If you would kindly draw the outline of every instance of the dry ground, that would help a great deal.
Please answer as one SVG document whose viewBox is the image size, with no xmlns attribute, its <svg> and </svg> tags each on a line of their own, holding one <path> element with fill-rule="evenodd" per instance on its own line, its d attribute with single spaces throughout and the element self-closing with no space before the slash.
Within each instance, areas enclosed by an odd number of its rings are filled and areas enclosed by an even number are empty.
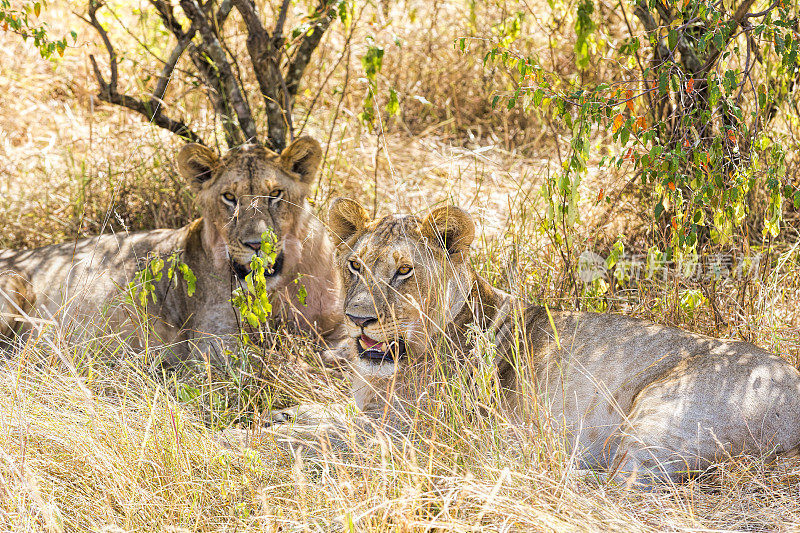
<svg viewBox="0 0 800 533">
<path fill-rule="evenodd" d="M 357 456 L 316 461 L 295 457 L 263 437 L 250 449 L 220 443 L 208 418 L 215 398 L 229 400 L 246 386 L 265 387 L 280 382 L 283 398 L 345 400 L 343 381 L 289 371 L 286 353 L 272 354 L 274 365 L 263 379 L 207 385 L 202 401 L 179 401 L 181 384 L 151 377 L 136 366 L 143 354 L 133 353 L 110 334 L 78 345 L 65 338 L 35 339 L 4 363 L 0 380 L 0 529 L 18 531 L 525 531 L 800 530 L 800 463 L 791 459 L 772 464 L 741 460 L 727 462 L 706 478 L 653 493 L 630 492 L 576 475 L 555 434 L 516 430 L 495 419 L 472 431 L 455 419 L 429 426 L 425 438 L 392 446 L 380 441 L 365 445 Z M 545 174 L 558 171 L 564 132 L 524 121 L 500 109 L 493 119 L 486 92 L 474 81 L 483 67 L 453 51 L 452 40 L 467 24 L 462 2 L 437 3 L 437 22 L 426 16 L 427 2 L 408 3 L 420 12 L 413 22 L 394 13 L 375 15 L 360 31 L 390 45 L 397 35 L 405 48 L 387 50 L 386 77 L 408 95 L 419 94 L 434 104 L 417 106 L 409 96 L 403 116 L 380 136 L 368 132 L 355 118 L 363 89 L 354 73 L 338 117 L 333 86 L 343 80 L 337 69 L 306 130 L 326 144 L 327 157 L 314 198 L 321 213 L 332 196 L 351 195 L 372 206 L 377 175 L 377 212 L 420 211 L 447 200 L 467 208 L 482 222 L 476 262 L 479 269 L 503 287 L 518 279 L 522 295 L 571 307 L 576 299 L 559 291 L 562 264 L 538 226 L 538 189 Z M 174 172 L 173 157 L 179 143 L 131 114 L 97 102 L 86 54 L 96 51 L 93 35 L 69 12 L 80 5 L 53 1 L 46 11 L 54 32 L 80 28 L 79 43 L 61 59 L 46 61 L 15 37 L 0 33 L 0 247 L 37 246 L 105 231 L 182 225 L 193 215 L 190 193 Z M 774 272 L 745 287 L 721 284 L 703 307 L 688 315 L 676 307 L 678 286 L 651 285 L 621 291 L 611 299 L 612 308 L 714 334 L 747 338 L 797 361 L 800 350 L 796 303 L 800 286 L 796 248 L 786 247 Z M 598 171 L 595 159 L 585 183 L 583 220 L 576 247 L 601 234 L 613 240 L 621 229 L 639 224 L 620 207 L 610 214 L 592 201 L 600 190 L 617 191 L 628 176 Z M 343 36 L 333 30 L 322 51 L 319 69 L 309 74 L 309 91 L 316 91 L 336 62 Z M 552 61 L 555 69 L 567 68 L 572 62 L 560 56 Z M 354 45 L 351 68 L 358 69 L 359 45 Z M 727 321 L 715 321 L 712 303 Z M 115 352 L 115 364 L 104 363 Z"/>
</svg>

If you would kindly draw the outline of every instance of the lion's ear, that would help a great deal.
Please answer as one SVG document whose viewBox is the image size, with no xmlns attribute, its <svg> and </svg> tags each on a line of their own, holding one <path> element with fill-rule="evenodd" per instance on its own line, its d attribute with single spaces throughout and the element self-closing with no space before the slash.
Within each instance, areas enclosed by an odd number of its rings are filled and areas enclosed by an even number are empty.
<svg viewBox="0 0 800 533">
<path fill-rule="evenodd" d="M 322 150 L 320 144 L 312 138 L 307 136 L 303 136 L 295 140 L 287 147 L 283 151 L 280 156 L 281 163 L 284 168 L 300 176 L 300 181 L 304 183 L 310 183 L 315 177 L 322 158 Z"/>
<path fill-rule="evenodd" d="M 336 198 L 330 206 L 328 213 L 328 219 L 329 229 L 332 236 L 337 247 L 365 227 L 370 219 L 365 209 L 357 201 L 346 198 Z"/>
<path fill-rule="evenodd" d="M 459 207 L 451 206 L 445 206 L 434 209 L 422 222 L 421 231 L 422 235 L 430 241 L 439 244 L 451 255 L 467 251 L 475 236 L 475 224 L 469 213 Z"/>
<path fill-rule="evenodd" d="M 193 185 L 198 185 L 207 181 L 212 177 L 212 173 L 219 160 L 216 154 L 209 148 L 200 144 L 192 143 L 184 146 L 178 154 L 177 159 L 178 168 L 181 175 Z"/>
</svg>

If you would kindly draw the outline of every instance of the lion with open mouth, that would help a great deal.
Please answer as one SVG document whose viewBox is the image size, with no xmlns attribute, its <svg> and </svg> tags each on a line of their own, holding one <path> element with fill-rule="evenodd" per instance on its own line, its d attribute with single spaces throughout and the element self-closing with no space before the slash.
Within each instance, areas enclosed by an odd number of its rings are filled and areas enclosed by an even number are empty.
<svg viewBox="0 0 800 533">
<path fill-rule="evenodd" d="M 177 155 L 178 170 L 195 192 L 200 218 L 181 228 L 99 236 L 30 250 L 0 250 L 0 343 L 8 343 L 42 322 L 76 326 L 80 330 L 89 330 L 90 323 L 106 318 L 115 331 L 123 331 L 136 347 L 165 347 L 161 363 L 168 366 L 189 361 L 209 361 L 223 366 L 240 333 L 241 317 L 231 302 L 233 290 L 246 284 L 253 256 L 263 256 L 262 241 L 266 234 L 274 238 L 274 261 L 265 260 L 264 277 L 273 317 L 332 345 L 341 340 L 341 311 L 338 278 L 334 269 L 332 243 L 322 223 L 314 215 L 306 198 L 320 165 L 322 153 L 319 143 L 307 136 L 296 139 L 279 154 L 254 144 L 237 147 L 221 157 L 208 147 L 197 144 L 185 145 Z M 163 267 L 152 275 L 152 295 L 146 295 L 146 312 L 133 309 L 125 290 L 131 283 L 141 290 L 142 275 L 156 260 Z M 176 257 L 196 276 L 196 288 L 167 275 L 168 263 Z M 146 315 L 146 328 L 134 323 L 142 314 Z"/>
<path fill-rule="evenodd" d="M 419 364 L 444 344 L 468 362 L 481 356 L 472 344 L 476 331 L 490 341 L 495 376 L 502 391 L 499 406 L 509 419 L 525 423 L 545 415 L 569 437 L 567 443 L 583 468 L 608 470 L 617 478 L 647 483 L 682 479 L 733 453 L 770 455 L 795 453 L 800 447 L 800 373 L 785 360 L 749 343 L 717 339 L 620 315 L 579 312 L 551 312 L 539 306 L 526 305 L 490 285 L 476 273 L 469 260 L 469 249 L 476 230 L 471 216 L 457 207 L 436 208 L 425 218 L 394 214 L 371 221 L 364 208 L 354 200 L 338 199 L 329 210 L 329 226 L 337 247 L 337 261 L 342 279 L 343 307 L 353 369 L 353 396 L 362 411 L 381 405 L 388 391 L 401 394 L 408 375 L 425 367 Z"/>
</svg>

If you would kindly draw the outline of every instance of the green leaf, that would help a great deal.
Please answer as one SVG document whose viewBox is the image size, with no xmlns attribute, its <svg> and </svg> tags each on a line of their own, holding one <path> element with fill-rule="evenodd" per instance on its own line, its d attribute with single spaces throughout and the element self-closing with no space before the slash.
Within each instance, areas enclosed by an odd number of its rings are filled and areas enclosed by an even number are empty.
<svg viewBox="0 0 800 533">
<path fill-rule="evenodd" d="M 178 400 L 183 403 L 187 403 L 191 402 L 195 400 L 201 396 L 201 391 L 184 383 L 181 383 L 177 390 L 177 394 L 176 395 Z"/>
<path fill-rule="evenodd" d="M 348 7 L 348 2 L 344 1 L 339 3 L 338 15 L 340 19 L 346 30 L 349 29 L 350 25 L 352 21 L 352 11 Z"/>
<path fill-rule="evenodd" d="M 243 313 L 243 316 L 252 328 L 259 328 L 260 324 L 257 316 L 251 311 L 247 311 Z"/>
<path fill-rule="evenodd" d="M 659 219 L 664 212 L 665 210 L 665 206 L 664 208 L 663 202 L 659 201 L 656 205 L 654 209 L 654 217 L 655 219 Z"/>
<path fill-rule="evenodd" d="M 717 31 L 714 35 L 713 37 L 713 41 L 717 49 L 721 49 L 724 45 L 724 37 L 721 31 Z"/>
<path fill-rule="evenodd" d="M 669 77 L 668 72 L 665 71 L 660 74 L 659 79 L 659 94 L 663 96 L 667 94 L 668 90 Z"/>
<path fill-rule="evenodd" d="M 367 37 L 367 42 L 368 46 L 367 51 L 361 60 L 367 79 L 375 83 L 378 74 L 382 68 L 382 61 L 384 54 L 384 49 L 376 45 L 371 37 Z"/>
<path fill-rule="evenodd" d="M 591 0 L 580 0 L 577 10 L 577 14 L 575 22 L 575 28 L 576 38 L 574 47 L 575 53 L 575 60 L 576 66 L 580 69 L 584 69 L 588 67 L 590 62 L 589 39 L 595 29 L 595 25 L 591 17 L 594 10 L 594 6 Z"/>
<path fill-rule="evenodd" d="M 306 306 L 306 302 L 308 294 L 305 286 L 301 282 L 299 277 L 294 280 L 294 283 L 298 285 L 297 294 L 297 298 L 301 305 Z"/>
<path fill-rule="evenodd" d="M 389 116 L 393 116 L 398 114 L 399 110 L 399 102 L 398 97 L 396 91 L 392 88 L 390 88 L 390 93 L 389 100 L 386 106 L 386 110 Z"/>
<path fill-rule="evenodd" d="M 165 263 L 164 260 L 159 257 L 155 257 L 157 258 L 152 259 L 150 263 L 150 270 L 153 275 L 151 279 L 158 281 L 160 281 L 162 276 L 162 271 Z"/>
<path fill-rule="evenodd" d="M 187 284 L 187 293 L 189 297 L 193 296 L 196 290 L 196 285 L 197 279 L 190 267 L 184 263 L 179 264 L 179 269 L 183 277 Z"/>
<path fill-rule="evenodd" d="M 541 105 L 544 96 L 544 92 L 543 89 L 539 88 L 534 92 L 533 101 L 534 105 L 538 107 L 539 106 Z"/>
<path fill-rule="evenodd" d="M 627 143 L 629 139 L 630 135 L 630 128 L 626 125 L 621 128 L 620 135 L 620 142 L 624 147 Z"/>
</svg>

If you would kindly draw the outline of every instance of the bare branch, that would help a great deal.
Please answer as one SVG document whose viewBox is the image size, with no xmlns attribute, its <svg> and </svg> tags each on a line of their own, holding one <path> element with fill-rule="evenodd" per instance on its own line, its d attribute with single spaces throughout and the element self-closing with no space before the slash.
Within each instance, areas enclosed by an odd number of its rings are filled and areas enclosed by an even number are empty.
<svg viewBox="0 0 800 533">
<path fill-rule="evenodd" d="M 124 107 L 140 114 L 147 118 L 149 122 L 164 129 L 166 129 L 190 142 L 194 142 L 203 144 L 203 140 L 196 134 L 183 122 L 169 118 L 161 112 L 161 106 L 157 104 L 156 108 L 128 95 L 118 93 L 114 88 L 104 82 L 95 58 L 90 54 L 90 59 L 94 73 L 100 85 L 101 89 L 98 95 L 99 99 L 106 102 Z"/>
<path fill-rule="evenodd" d="M 775 9 L 781 2 L 781 0 L 775 0 L 769 7 L 762 11 L 754 13 L 748 13 L 744 15 L 744 19 L 757 18 L 765 16 Z"/>
<path fill-rule="evenodd" d="M 175 16 L 174 11 L 170 2 L 163 0 L 150 0 L 150 2 L 154 7 L 158 13 L 165 27 L 171 31 L 179 41 L 192 37 L 186 34 Z"/>
<path fill-rule="evenodd" d="M 313 53 L 319 44 L 324 34 L 334 19 L 336 14 L 333 8 L 335 2 L 331 0 L 322 0 L 316 10 L 319 17 L 308 34 L 307 33 L 298 47 L 297 51 L 287 70 L 285 78 L 287 87 L 292 101 L 298 92 L 300 81 Z"/>
<path fill-rule="evenodd" d="M 179 46 L 183 44 L 188 51 L 189 55 L 206 87 L 208 95 L 217 115 L 221 116 L 221 121 L 225 134 L 225 139 L 228 146 L 234 146 L 244 142 L 243 136 L 236 122 L 235 113 L 227 101 L 219 74 L 203 49 L 201 45 L 192 42 L 197 30 L 193 23 L 186 32 L 177 20 L 171 2 L 163 0 L 150 0 L 160 17 L 164 26 L 172 32 L 178 40 Z M 218 34 L 220 29 L 224 24 L 232 8 L 231 0 L 224 0 L 217 11 L 214 21 L 214 31 Z M 165 83 L 169 80 L 165 75 L 166 65 L 159 79 L 159 83 Z M 153 95 L 162 95 L 161 87 L 157 87 Z M 212 4 L 208 3 L 204 7 L 204 13 Z M 175 58 L 172 54 L 166 63 Z"/>
<path fill-rule="evenodd" d="M 281 87 L 285 86 L 278 62 L 278 55 L 283 43 L 282 36 L 279 40 L 271 38 L 262 23 L 254 3 L 250 0 L 233 0 L 247 27 L 248 36 L 246 42 L 248 51 L 264 102 L 266 111 L 268 128 L 268 141 L 271 148 L 277 151 L 281 150 L 285 147 L 287 126 L 291 122 L 285 118 L 291 114 L 291 102 L 288 98 L 288 91 L 283 91 L 283 98 L 280 93 Z"/>
<path fill-rule="evenodd" d="M 224 95 L 229 101 L 236 114 L 240 126 L 248 141 L 257 141 L 257 130 L 249 106 L 243 97 L 224 50 L 215 32 L 209 24 L 202 9 L 196 0 L 180 0 L 181 7 L 189 18 L 197 28 L 203 39 L 204 50 L 212 61 L 214 69 L 218 71 L 222 89 L 224 87 Z"/>
<path fill-rule="evenodd" d="M 115 91 L 118 83 L 118 78 L 117 55 L 111 43 L 107 33 L 100 23 L 96 16 L 97 12 L 103 4 L 97 0 L 90 0 L 88 14 L 90 19 L 90 23 L 98 32 L 109 55 L 111 75 L 109 84 Z"/>
<path fill-rule="evenodd" d="M 233 7 L 233 3 L 232 0 L 223 0 L 215 16 L 214 22 L 215 26 L 215 32 L 222 28 Z"/>
<path fill-rule="evenodd" d="M 189 54 L 205 85 L 209 97 L 216 113 L 220 118 L 225 134 L 225 142 L 230 148 L 244 143 L 244 138 L 235 118 L 235 113 L 226 97 L 218 72 L 201 48 L 192 42 L 189 47 Z"/>
<path fill-rule="evenodd" d="M 643 24 L 647 33 L 656 37 L 658 43 L 656 50 L 657 58 L 662 61 L 669 57 L 670 53 L 669 50 L 661 38 L 658 31 L 659 27 L 657 23 L 649 10 L 648 5 L 646 0 L 641 0 L 635 5 L 634 14 Z"/>
<path fill-rule="evenodd" d="M 279 13 L 275 26 L 273 34 L 273 40 L 283 40 L 283 27 L 284 27 L 290 3 L 291 0 L 284 0 Z"/>
<path fill-rule="evenodd" d="M 145 116 L 154 123 L 193 140 L 200 140 L 184 123 L 162 115 L 165 94 L 183 56 L 188 54 L 195 67 L 224 130 L 226 143 L 232 146 L 248 141 L 258 142 L 258 133 L 236 56 L 227 48 L 223 26 L 234 6 L 239 11 L 247 27 L 247 47 L 265 107 L 268 133 L 267 144 L 278 152 L 285 146 L 287 134 L 293 136 L 292 111 L 295 97 L 299 90 L 300 82 L 313 54 L 336 15 L 335 5 L 337 0 L 319 0 L 308 30 L 292 43 L 293 52 L 287 55 L 285 31 L 292 0 L 281 0 L 271 35 L 258 12 L 256 0 L 147 0 L 159 17 L 164 27 L 178 40 L 167 57 L 159 59 L 163 64 L 148 97 L 141 99 L 118 93 L 118 57 L 107 34 L 98 21 L 97 13 L 105 0 L 89 0 L 89 14 L 87 22 L 97 30 L 109 55 L 110 77 L 107 82 L 93 57 L 92 66 L 100 88 L 100 99 L 131 109 Z"/>
<path fill-rule="evenodd" d="M 98 96 L 100 100 L 127 108 L 144 116 L 155 125 L 168 130 L 192 142 L 203 143 L 202 139 L 196 134 L 184 123 L 166 116 L 162 113 L 162 99 L 169 79 L 182 51 L 178 52 L 180 45 L 174 50 L 162 72 L 162 77 L 156 85 L 156 89 L 148 103 L 118 92 L 118 73 L 117 56 L 106 31 L 97 18 L 97 12 L 103 4 L 96 0 L 89 0 L 89 18 L 88 23 L 94 27 L 100 36 L 108 53 L 111 73 L 110 79 L 106 83 L 94 56 L 90 55 L 93 71 L 100 89 Z"/>
<path fill-rule="evenodd" d="M 154 98 L 163 99 L 165 93 L 170 80 L 177 64 L 187 47 L 190 41 L 190 37 L 185 40 L 180 41 L 172 51 L 166 61 L 158 77 L 158 79 L 152 94 Z M 151 100 L 151 105 L 153 104 L 153 100 Z M 195 32 L 191 29 L 191 33 Z"/>
<path fill-rule="evenodd" d="M 235 113 L 226 97 L 219 74 L 201 44 L 190 42 L 196 33 L 196 29 L 193 25 L 185 34 L 187 42 L 188 53 L 207 89 L 207 94 L 215 110 L 216 114 L 220 117 L 225 135 L 226 144 L 230 147 L 244 143 L 244 137 L 236 121 Z M 155 0 L 151 0 L 159 11 L 165 26 L 173 28 L 173 33 L 182 35 L 182 29 L 171 22 L 175 19 L 171 6 L 161 7 L 157 4 L 164 4 Z M 214 31 L 218 34 L 230 13 L 232 6 L 231 0 L 223 0 L 216 14 L 214 21 Z M 213 5 L 209 1 L 204 7 L 205 12 Z"/>
</svg>

